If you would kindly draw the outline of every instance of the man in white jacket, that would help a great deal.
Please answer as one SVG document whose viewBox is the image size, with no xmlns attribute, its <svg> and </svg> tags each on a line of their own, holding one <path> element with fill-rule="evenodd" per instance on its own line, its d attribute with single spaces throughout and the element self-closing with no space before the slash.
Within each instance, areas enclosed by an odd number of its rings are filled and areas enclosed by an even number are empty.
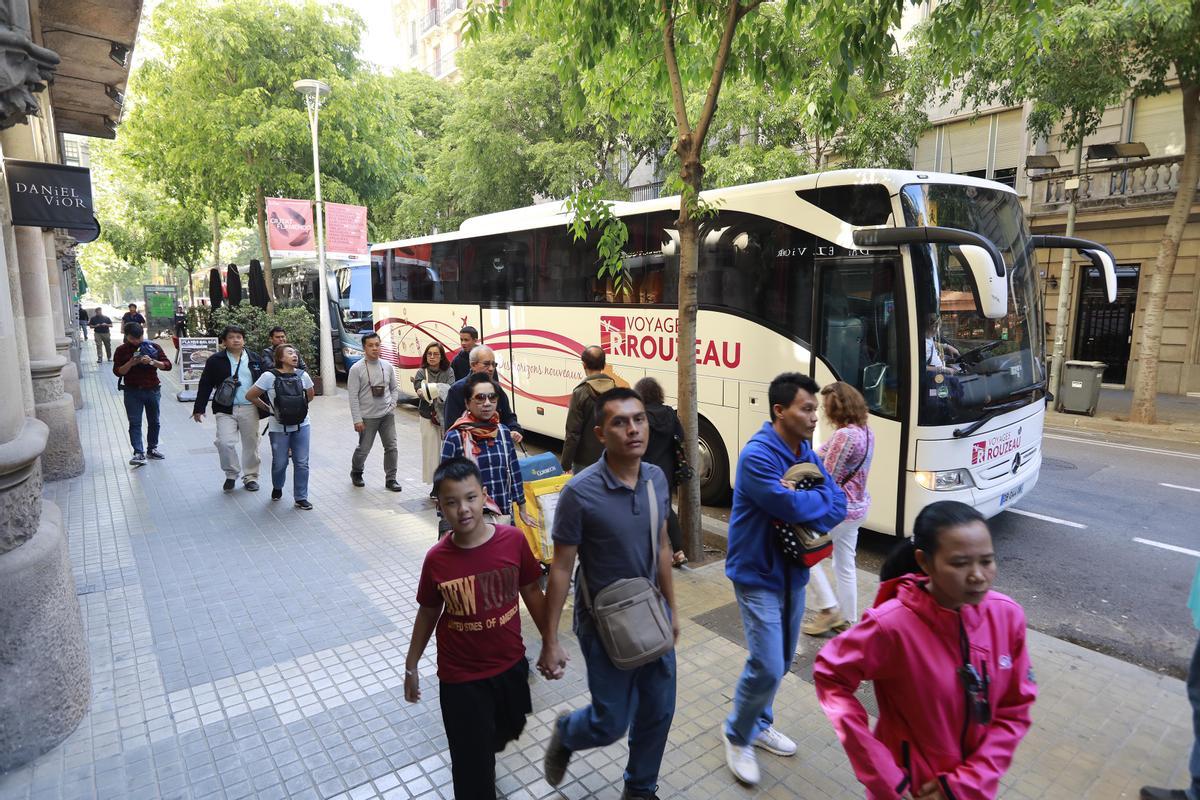
<svg viewBox="0 0 1200 800">
<path fill-rule="evenodd" d="M 351 414 L 355 431 L 359 434 L 359 442 L 352 459 L 351 480 L 356 487 L 364 486 L 363 469 L 377 434 L 383 442 L 386 488 L 396 493 L 403 489 L 396 479 L 398 456 L 394 412 L 396 404 L 397 384 L 393 366 L 380 358 L 381 340 L 378 334 L 371 332 L 362 337 L 364 357 L 349 370 L 347 384 Z"/>
</svg>

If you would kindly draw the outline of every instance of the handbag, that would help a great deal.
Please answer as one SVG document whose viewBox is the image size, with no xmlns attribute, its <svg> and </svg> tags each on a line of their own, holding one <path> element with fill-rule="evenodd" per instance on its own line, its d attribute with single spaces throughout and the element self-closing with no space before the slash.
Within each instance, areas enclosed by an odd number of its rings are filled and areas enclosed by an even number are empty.
<svg viewBox="0 0 1200 800">
<path fill-rule="evenodd" d="M 240 356 L 231 376 L 223 380 L 218 386 L 214 394 L 212 402 L 214 406 L 219 405 L 232 407 L 235 403 L 237 391 L 241 384 L 238 376 L 240 372 L 240 366 L 242 358 Z"/>
<path fill-rule="evenodd" d="M 677 435 L 673 435 L 674 455 L 674 475 L 676 483 L 683 483 L 692 480 L 694 476 L 694 469 L 687 460 L 682 438 Z"/>
<path fill-rule="evenodd" d="M 776 519 L 771 522 L 772 532 L 786 559 L 794 565 L 811 568 L 832 554 L 832 538 L 830 532 L 820 533 L 805 525 L 787 523 Z M 809 462 L 801 462 L 790 467 L 784 476 L 784 480 L 796 482 L 796 490 L 809 490 L 824 483 L 824 476 L 819 467 Z"/>
<path fill-rule="evenodd" d="M 620 670 L 631 670 L 658 659 L 674 648 L 674 635 L 663 597 L 656 585 L 646 577 L 620 579 L 601 590 L 593 600 L 588 589 L 581 563 L 578 578 L 586 607 L 590 611 L 601 643 L 613 664 Z M 654 574 L 658 568 L 658 516 L 656 495 L 652 481 L 646 481 L 650 510 L 650 540 Z"/>
</svg>

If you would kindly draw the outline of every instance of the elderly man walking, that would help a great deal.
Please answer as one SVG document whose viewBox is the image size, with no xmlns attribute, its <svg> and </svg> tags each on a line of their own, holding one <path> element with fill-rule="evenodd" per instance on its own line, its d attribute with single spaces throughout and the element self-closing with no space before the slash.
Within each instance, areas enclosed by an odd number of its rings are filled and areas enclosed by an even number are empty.
<svg viewBox="0 0 1200 800">
<path fill-rule="evenodd" d="M 506 394 L 500 385 L 496 372 L 496 359 L 493 350 L 485 345 L 479 345 L 470 351 L 470 374 L 451 385 L 445 404 L 445 412 L 443 422 L 443 435 L 466 412 L 468 398 L 466 385 L 472 373 L 485 373 L 493 379 L 493 386 L 498 399 L 497 411 L 500 423 L 508 427 L 511 432 L 513 442 L 519 444 L 523 438 L 523 432 Z"/>
</svg>

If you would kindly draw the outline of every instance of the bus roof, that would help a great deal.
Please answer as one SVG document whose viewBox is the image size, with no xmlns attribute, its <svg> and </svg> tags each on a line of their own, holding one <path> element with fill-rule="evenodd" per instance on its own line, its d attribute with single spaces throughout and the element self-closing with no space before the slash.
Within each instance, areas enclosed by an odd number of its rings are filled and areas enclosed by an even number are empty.
<svg viewBox="0 0 1200 800">
<path fill-rule="evenodd" d="M 705 191 L 701 193 L 701 200 L 716 204 L 743 196 L 782 190 L 795 191 L 854 184 L 881 184 L 894 196 L 905 185 L 917 183 L 958 184 L 1016 193 L 1011 187 L 993 181 L 955 174 L 913 170 L 867 169 L 846 169 L 786 178 Z M 528 230 L 568 224 L 571 218 L 565 209 L 565 201 L 551 201 L 525 207 L 471 217 L 464 221 L 458 230 L 376 244 L 371 247 L 373 252 L 418 244 L 427 244 L 521 230 Z M 679 194 L 643 201 L 612 201 L 612 212 L 618 216 L 674 210 L 679 208 Z"/>
</svg>

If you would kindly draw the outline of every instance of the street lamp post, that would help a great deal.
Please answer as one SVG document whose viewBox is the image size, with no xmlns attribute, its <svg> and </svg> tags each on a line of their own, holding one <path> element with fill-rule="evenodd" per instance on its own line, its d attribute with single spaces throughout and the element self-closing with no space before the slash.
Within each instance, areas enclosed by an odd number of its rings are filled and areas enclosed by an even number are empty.
<svg viewBox="0 0 1200 800">
<path fill-rule="evenodd" d="M 322 393 L 327 396 L 336 394 L 334 355 L 332 343 L 332 330 L 328 299 L 328 283 L 326 269 L 318 140 L 318 127 L 319 113 L 322 102 L 330 93 L 330 88 L 326 83 L 313 79 L 305 79 L 294 82 L 293 88 L 304 97 L 311 130 L 315 192 L 315 219 L 317 231 L 319 318 L 319 346 L 320 378 Z"/>
</svg>

